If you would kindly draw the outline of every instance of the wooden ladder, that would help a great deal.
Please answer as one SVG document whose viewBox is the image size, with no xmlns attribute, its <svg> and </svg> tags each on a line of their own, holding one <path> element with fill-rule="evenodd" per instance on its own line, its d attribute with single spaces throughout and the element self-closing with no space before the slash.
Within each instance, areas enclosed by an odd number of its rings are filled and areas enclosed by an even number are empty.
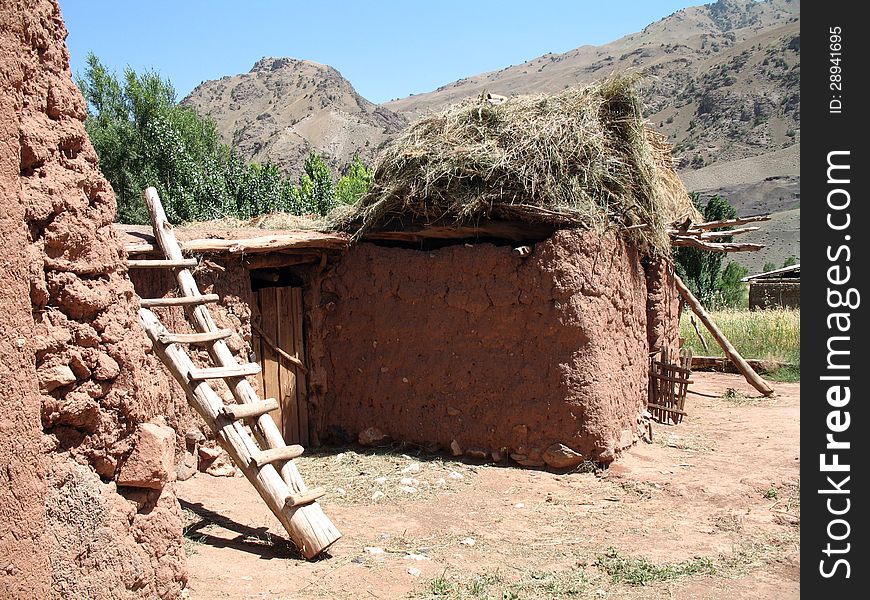
<svg viewBox="0 0 870 600">
<path fill-rule="evenodd" d="M 152 187 L 145 190 L 144 199 L 152 220 L 155 237 L 166 260 L 132 260 L 127 263 L 132 268 L 168 268 L 174 271 L 182 296 L 177 298 L 142 299 L 138 319 L 151 340 L 155 352 L 184 390 L 190 404 L 211 428 L 218 442 L 228 453 L 285 528 L 293 541 L 307 559 L 314 558 L 339 539 L 342 535 L 324 513 L 316 500 L 326 493 L 320 488 L 308 489 L 292 460 L 304 453 L 301 446 L 287 444 L 269 412 L 277 408 L 275 399 L 261 399 L 245 377 L 258 373 L 260 369 L 256 363 L 239 364 L 224 341 L 232 332 L 217 327 L 206 304 L 219 300 L 217 295 L 200 293 L 190 267 L 197 265 L 195 259 L 185 259 L 171 226 L 168 222 L 156 189 Z M 150 309 L 157 306 L 185 306 L 197 333 L 179 334 L 168 331 Z M 189 343 L 205 347 L 214 365 L 205 369 L 195 366 L 185 348 Z M 238 404 L 226 405 L 208 382 L 214 379 L 223 379 Z"/>
</svg>

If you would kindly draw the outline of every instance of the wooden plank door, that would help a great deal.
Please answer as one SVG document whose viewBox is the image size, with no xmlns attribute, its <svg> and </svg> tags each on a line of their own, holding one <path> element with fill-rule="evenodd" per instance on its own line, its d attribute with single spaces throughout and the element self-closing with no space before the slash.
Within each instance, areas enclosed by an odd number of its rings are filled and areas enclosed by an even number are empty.
<svg viewBox="0 0 870 600">
<path fill-rule="evenodd" d="M 287 444 L 305 444 L 309 442 L 306 378 L 302 370 L 279 353 L 275 347 L 305 363 L 302 296 L 301 287 L 263 287 L 256 292 L 260 326 L 266 335 L 261 337 L 254 331 L 253 344 L 262 368 L 263 397 L 276 398 L 280 407 L 271 414 L 281 429 Z M 257 314 L 252 314 L 252 318 L 257 318 Z"/>
</svg>

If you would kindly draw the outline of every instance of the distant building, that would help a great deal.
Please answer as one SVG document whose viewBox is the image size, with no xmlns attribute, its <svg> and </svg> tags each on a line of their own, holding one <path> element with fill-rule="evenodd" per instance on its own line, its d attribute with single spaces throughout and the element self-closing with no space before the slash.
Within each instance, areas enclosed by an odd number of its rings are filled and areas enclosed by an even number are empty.
<svg viewBox="0 0 870 600">
<path fill-rule="evenodd" d="M 786 267 L 745 277 L 741 280 L 749 283 L 749 306 L 750 310 L 774 308 L 800 308 L 800 264 Z"/>
</svg>

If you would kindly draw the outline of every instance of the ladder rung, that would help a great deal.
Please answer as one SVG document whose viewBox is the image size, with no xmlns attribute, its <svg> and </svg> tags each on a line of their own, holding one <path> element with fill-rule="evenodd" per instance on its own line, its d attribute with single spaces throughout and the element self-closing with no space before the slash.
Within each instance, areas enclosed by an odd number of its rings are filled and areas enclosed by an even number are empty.
<svg viewBox="0 0 870 600">
<path fill-rule="evenodd" d="M 189 344 L 202 344 L 228 338 L 234 333 L 230 330 L 219 330 L 211 332 L 187 334 L 169 333 L 158 335 L 158 340 L 164 344 L 176 343 Z"/>
<path fill-rule="evenodd" d="M 176 297 L 166 298 L 141 299 L 140 303 L 142 307 L 147 308 L 166 306 L 181 306 L 198 305 L 216 302 L 221 298 L 216 294 L 204 294 L 206 295 Z"/>
<path fill-rule="evenodd" d="M 162 259 L 160 260 L 128 260 L 128 268 L 179 268 L 196 267 L 198 263 L 197 259 L 191 258 L 192 259 L 169 260 Z"/>
<path fill-rule="evenodd" d="M 261 369 L 258 363 L 246 363 L 248 364 L 226 367 L 216 367 L 191 369 L 188 374 L 188 380 L 218 379 L 234 377 L 243 377 L 260 373 Z"/>
<path fill-rule="evenodd" d="M 259 451 L 251 457 L 251 462 L 252 466 L 261 467 L 274 462 L 281 461 L 287 461 L 300 457 L 304 452 L 303 446 L 298 445 L 287 446 Z"/>
<path fill-rule="evenodd" d="M 314 488 L 304 492 L 295 493 L 288 496 L 285 502 L 285 506 L 291 507 L 309 504 L 315 501 L 326 494 L 326 490 L 319 487 L 318 488 Z"/>
<path fill-rule="evenodd" d="M 235 420 L 252 417 L 257 417 L 277 409 L 279 406 L 277 400 L 273 398 L 270 398 L 259 402 L 225 405 L 222 410 L 222 413 L 229 418 Z"/>
</svg>

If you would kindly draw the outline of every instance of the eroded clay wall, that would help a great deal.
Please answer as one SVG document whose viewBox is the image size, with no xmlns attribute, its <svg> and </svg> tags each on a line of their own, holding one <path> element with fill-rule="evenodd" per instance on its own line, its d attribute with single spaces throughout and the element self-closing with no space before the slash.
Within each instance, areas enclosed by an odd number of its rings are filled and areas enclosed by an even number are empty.
<svg viewBox="0 0 870 600">
<path fill-rule="evenodd" d="M 166 375 L 151 353 L 136 320 L 137 303 L 125 267 L 120 244 L 111 227 L 116 207 L 113 193 L 97 167 L 97 157 L 84 131 L 85 102 L 71 80 L 65 30 L 58 6 L 53 0 L 5 1 L 0 6 L 0 193 L 0 231 L 4 244 L 0 349 L 4 388 L 0 405 L 0 502 L 0 598 L 178 598 L 185 581 L 180 512 L 171 484 L 175 435 L 165 419 L 173 414 Z"/>
<path fill-rule="evenodd" d="M 365 243 L 354 246 L 306 297 L 309 320 L 309 353 L 312 371 L 311 402 L 317 410 L 317 427 L 322 438 L 353 440 L 365 429 L 375 426 L 393 439 L 450 448 L 454 440 L 465 454 L 475 455 L 510 452 L 524 464 L 543 466 L 542 455 L 555 444 L 563 444 L 586 457 L 606 462 L 634 440 L 638 414 L 643 411 L 647 393 L 647 299 L 645 275 L 637 253 L 611 235 L 566 230 L 535 246 L 530 256 L 524 258 L 510 247 L 483 244 L 452 246 L 432 251 L 387 248 Z"/>
<path fill-rule="evenodd" d="M 682 301 L 674 281 L 674 267 L 670 261 L 663 259 L 656 259 L 648 262 L 646 266 L 646 274 L 648 294 L 648 336 L 650 352 L 659 352 L 666 349 L 670 357 L 676 357 L 680 347 L 679 332 L 679 324 Z"/>
</svg>

